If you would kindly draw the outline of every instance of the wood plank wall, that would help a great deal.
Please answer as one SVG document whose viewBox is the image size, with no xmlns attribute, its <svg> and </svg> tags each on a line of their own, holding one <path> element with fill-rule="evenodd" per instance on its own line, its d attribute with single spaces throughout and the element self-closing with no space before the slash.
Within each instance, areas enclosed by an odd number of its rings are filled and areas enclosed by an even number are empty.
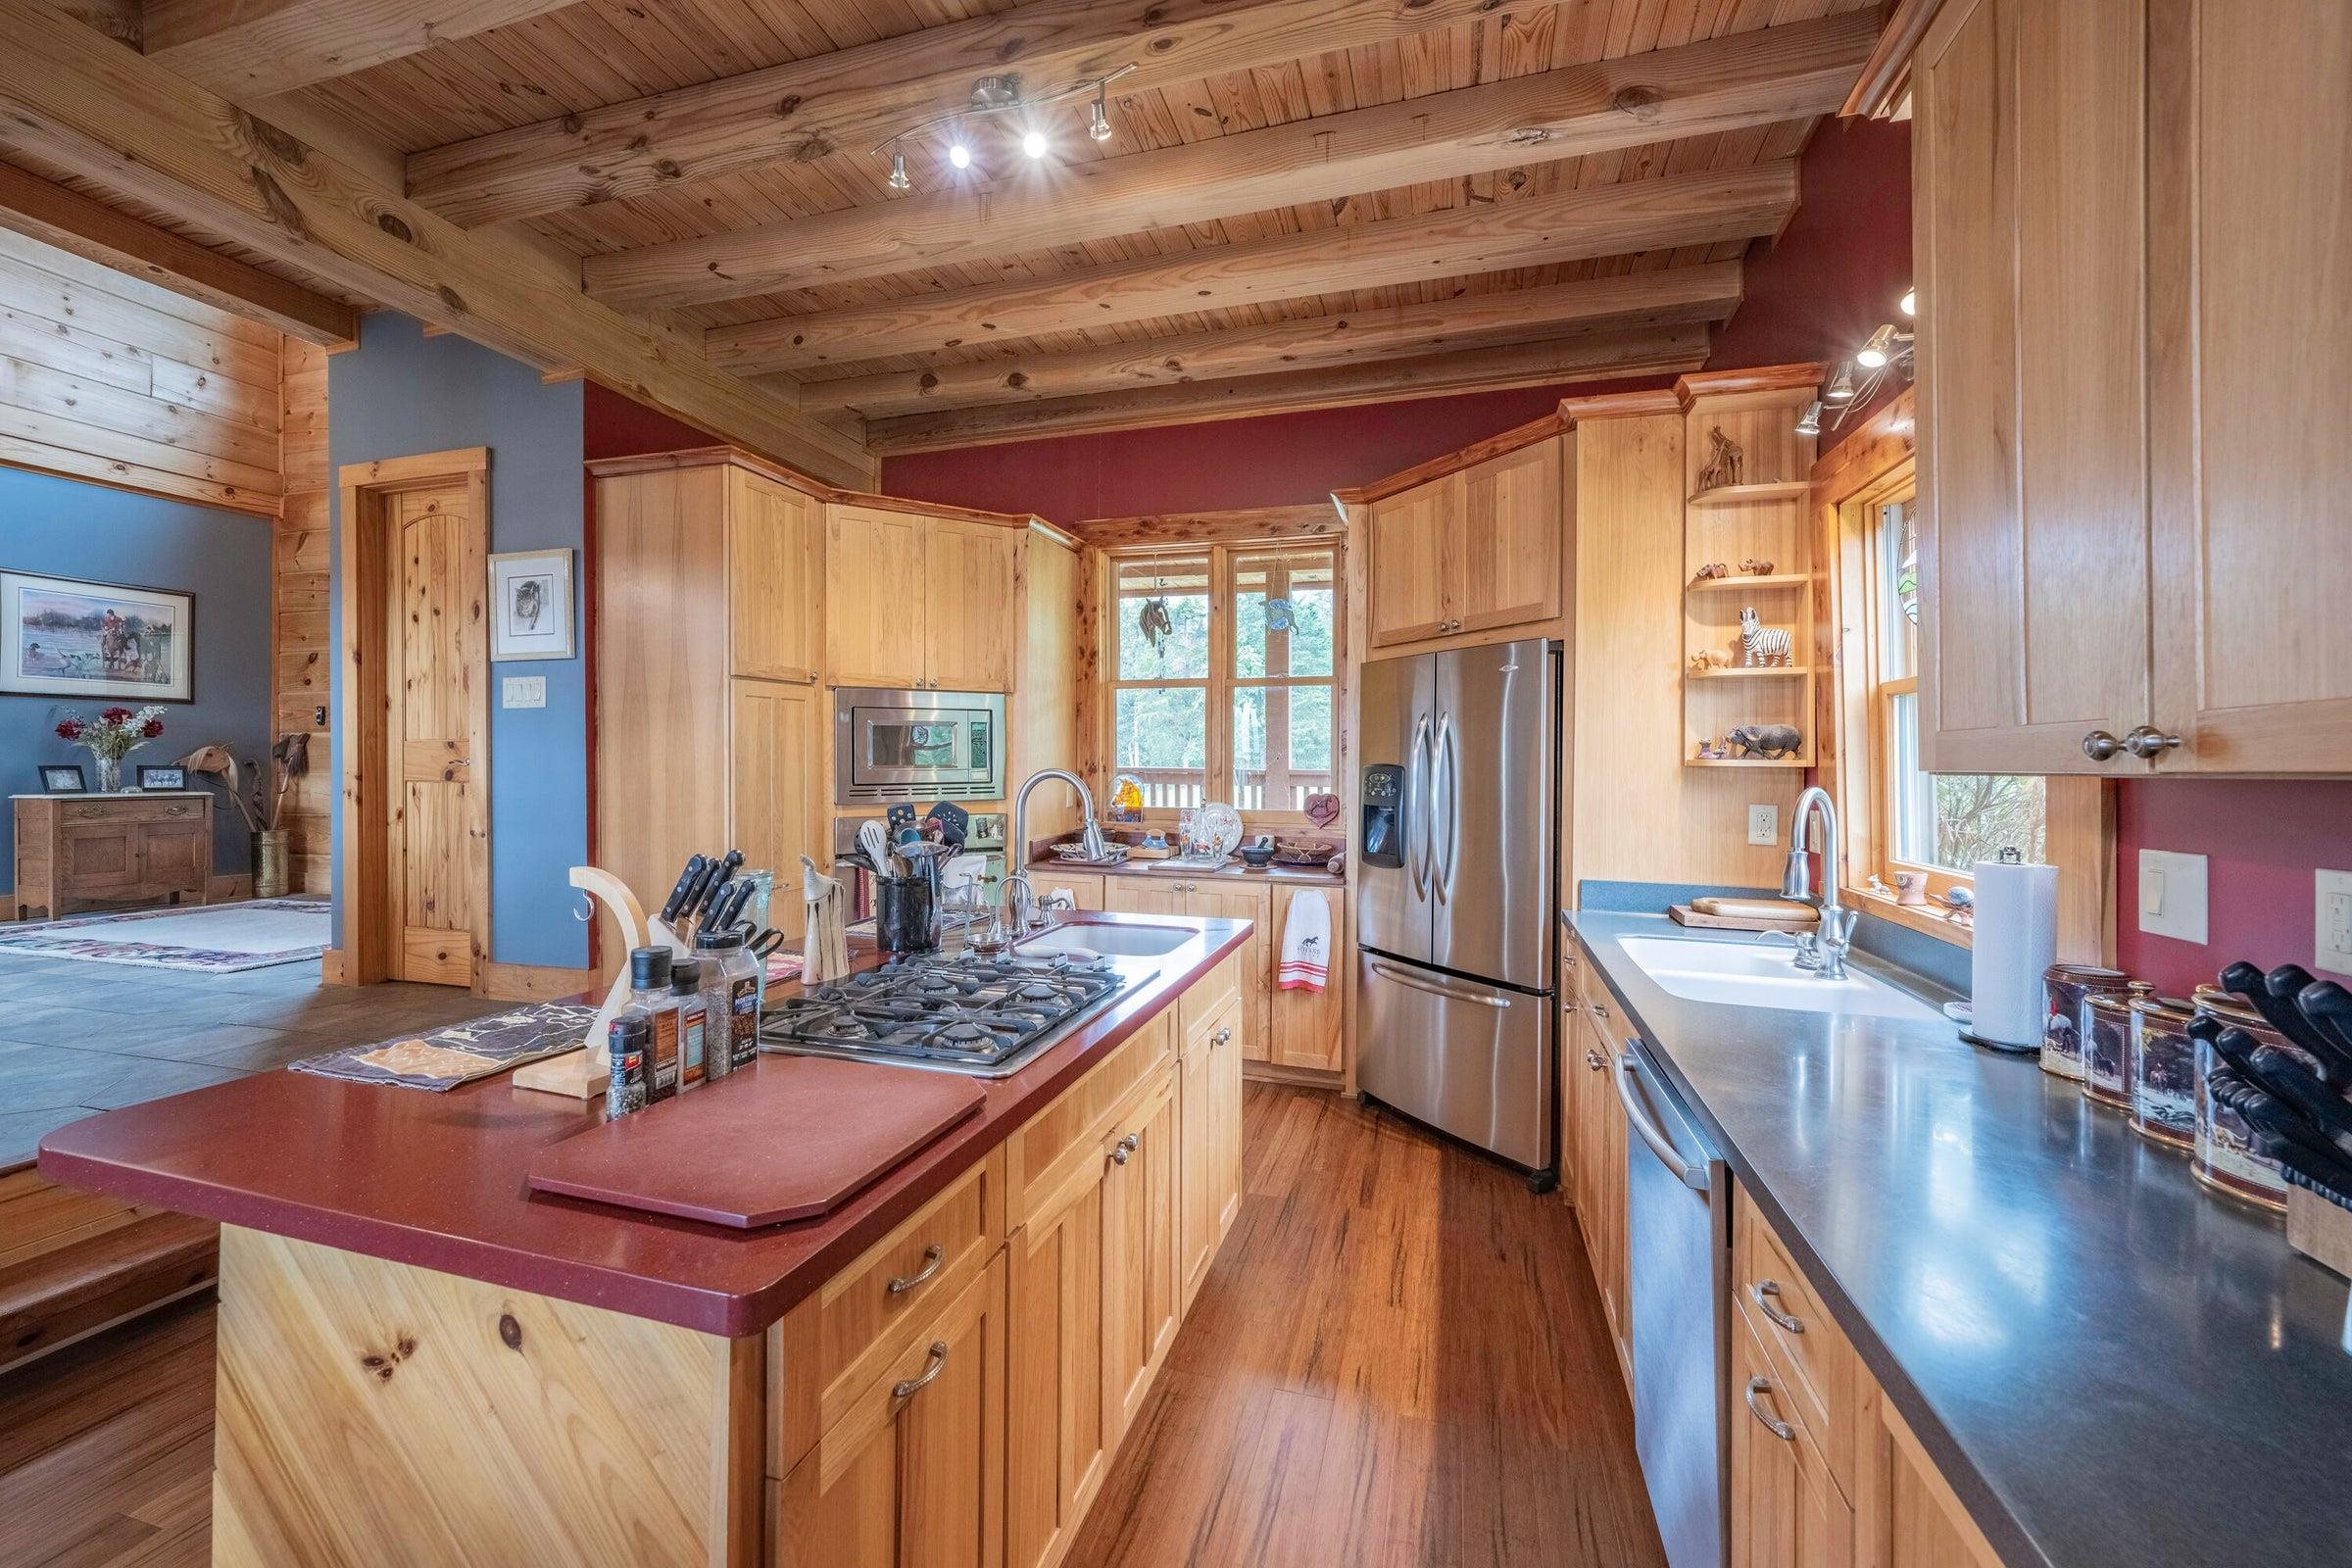
<svg viewBox="0 0 2352 1568">
<path fill-rule="evenodd" d="M 310 769 L 287 801 L 281 825 L 288 831 L 288 889 L 320 894 L 329 891 L 332 778 L 329 763 L 328 532 L 327 355 L 321 348 L 286 337 L 282 351 L 280 453 L 283 494 L 273 552 L 273 681 L 275 733 L 308 732 L 311 736 Z"/>
</svg>

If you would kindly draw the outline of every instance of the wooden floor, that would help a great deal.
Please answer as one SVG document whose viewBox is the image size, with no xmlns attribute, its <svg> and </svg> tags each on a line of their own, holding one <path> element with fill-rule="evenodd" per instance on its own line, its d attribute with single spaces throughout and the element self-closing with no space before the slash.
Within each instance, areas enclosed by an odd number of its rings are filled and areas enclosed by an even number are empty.
<svg viewBox="0 0 2352 1568">
<path fill-rule="evenodd" d="M 1629 1411 L 1568 1209 L 1555 1198 L 1533 1198 L 1518 1177 L 1392 1117 L 1325 1093 L 1251 1084 L 1247 1092 L 1243 1212 L 1067 1563 L 1080 1568 L 1663 1568 L 1633 1452 Z M 214 1311 L 197 1302 L 59 1353 L 0 1383 L 0 1563 L 9 1568 L 175 1568 L 206 1563 Z"/>
</svg>

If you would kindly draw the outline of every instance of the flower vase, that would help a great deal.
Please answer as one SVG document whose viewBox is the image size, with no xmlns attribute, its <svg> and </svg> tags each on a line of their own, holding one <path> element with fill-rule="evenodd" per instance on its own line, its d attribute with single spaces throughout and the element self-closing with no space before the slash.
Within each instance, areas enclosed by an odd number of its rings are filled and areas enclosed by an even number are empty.
<svg viewBox="0 0 2352 1568">
<path fill-rule="evenodd" d="M 118 757 L 110 757 L 100 754 L 93 754 L 96 766 L 96 793 L 115 793 L 121 790 L 122 760 Z"/>
<path fill-rule="evenodd" d="M 286 862 L 287 831 L 282 829 L 267 829 L 255 833 L 255 865 L 253 896 L 257 899 L 279 899 L 286 894 Z"/>
</svg>

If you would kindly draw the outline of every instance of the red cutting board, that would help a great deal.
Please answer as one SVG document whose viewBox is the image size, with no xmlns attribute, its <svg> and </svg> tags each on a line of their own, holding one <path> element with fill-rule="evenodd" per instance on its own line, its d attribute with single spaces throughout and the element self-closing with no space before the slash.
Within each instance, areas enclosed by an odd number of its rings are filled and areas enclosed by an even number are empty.
<svg viewBox="0 0 2352 1568">
<path fill-rule="evenodd" d="M 539 1152 L 529 1167 L 529 1185 L 540 1191 L 730 1227 L 750 1228 L 824 1216 L 982 1106 L 985 1092 L 969 1077 L 813 1056 L 762 1055 L 754 1066 L 619 1119 L 583 1130 Z"/>
</svg>

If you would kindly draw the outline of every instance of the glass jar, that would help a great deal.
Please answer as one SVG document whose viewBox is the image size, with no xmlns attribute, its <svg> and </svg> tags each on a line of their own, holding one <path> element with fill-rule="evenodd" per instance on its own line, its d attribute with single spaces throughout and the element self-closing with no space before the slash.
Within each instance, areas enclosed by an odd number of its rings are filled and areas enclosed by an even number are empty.
<svg viewBox="0 0 2352 1568">
<path fill-rule="evenodd" d="M 2119 970 L 2090 965 L 2061 962 L 2052 964 L 2044 973 L 2045 1023 L 2038 1062 L 2044 1071 L 2078 1083 L 2084 1078 L 2082 1004 L 2087 995 L 2126 992 L 2130 977 Z"/>
<path fill-rule="evenodd" d="M 2131 981 L 2124 992 L 2086 994 L 2082 1002 L 2079 1026 L 2084 1071 L 2081 1093 L 2096 1103 L 2128 1112 L 2132 1107 L 2130 1073 L 2131 1005 L 2135 999 L 2153 994 L 2153 987 L 2146 982 Z"/>
<path fill-rule="evenodd" d="M 2213 1098 L 2208 1079 L 2224 1060 L 2210 1045 L 2200 1042 L 2195 1045 L 2192 1174 L 2203 1184 L 2273 1210 L 2284 1209 L 2287 1185 L 2277 1161 L 2260 1152 L 2251 1128 L 2237 1111 Z M 2309 1065 L 2315 1065 L 2306 1054 L 2285 1040 L 2244 1000 L 2214 985 L 2200 985 L 2192 998 L 2196 1012 L 2244 1031 L 2262 1045 L 2278 1047 Z"/>
<path fill-rule="evenodd" d="M 2186 1150 L 2193 1148 L 2195 1117 L 2195 1044 L 2186 1031 L 2195 1014 L 2187 1002 L 2149 996 L 2132 1001 L 2128 1061 L 2132 1095 L 2131 1122 L 2134 1131 L 2156 1143 Z"/>
</svg>

